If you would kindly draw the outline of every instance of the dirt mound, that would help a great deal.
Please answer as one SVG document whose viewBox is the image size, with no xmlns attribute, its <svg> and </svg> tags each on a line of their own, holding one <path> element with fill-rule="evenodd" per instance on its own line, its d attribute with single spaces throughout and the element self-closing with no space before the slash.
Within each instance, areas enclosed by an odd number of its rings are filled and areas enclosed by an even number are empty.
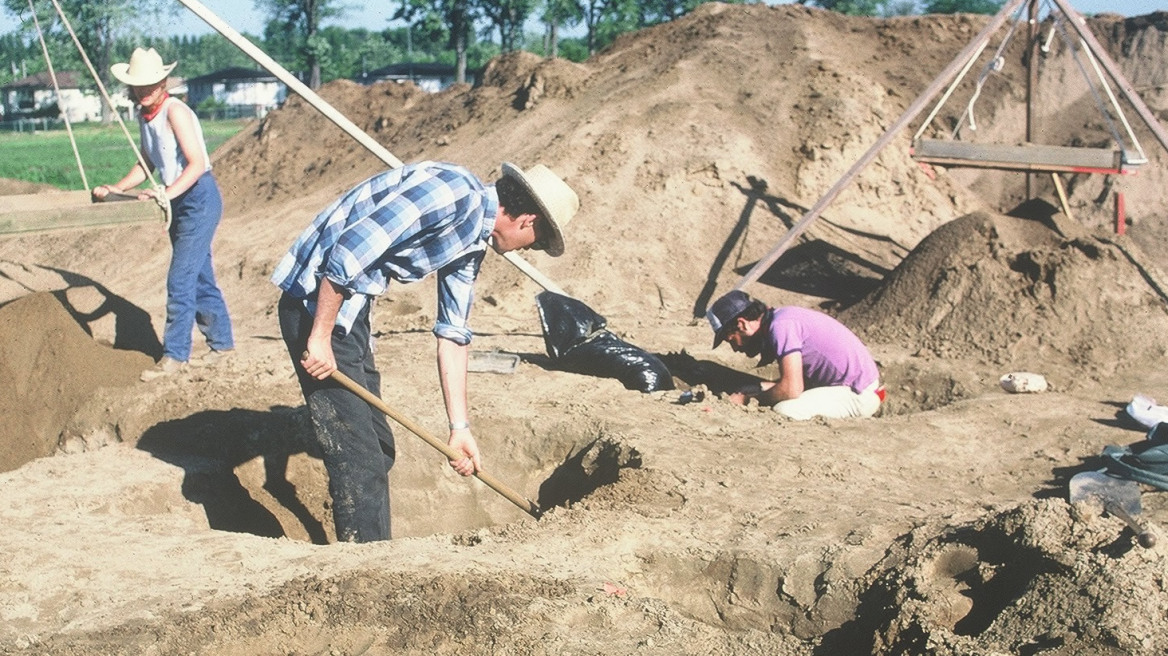
<svg viewBox="0 0 1168 656">
<path fill-rule="evenodd" d="M 625 586 L 607 581 L 588 588 L 551 576 L 489 568 L 450 572 L 448 562 L 435 563 L 430 571 L 359 569 L 336 574 L 300 576 L 261 595 L 207 605 L 198 612 L 166 613 L 150 621 L 89 634 L 83 642 L 57 636 L 40 643 L 38 654 L 77 656 L 96 645 L 118 654 L 198 649 L 204 653 L 229 654 L 307 650 L 415 654 L 508 653 L 699 653 L 720 655 L 763 653 L 802 656 L 814 654 L 929 654 L 960 656 L 977 653 L 1120 654 L 1161 654 L 1165 643 L 1156 623 L 1168 608 L 1168 596 L 1158 582 L 1168 556 L 1136 547 L 1123 537 L 1124 523 L 1088 505 L 1038 499 L 964 523 L 927 522 L 894 541 L 881 560 L 846 590 L 838 580 L 821 598 L 855 619 L 843 622 L 819 616 L 820 633 L 803 621 L 815 640 L 804 641 L 765 625 L 766 594 L 758 589 L 774 573 L 747 553 L 720 553 L 690 585 L 719 596 L 711 571 L 728 567 L 738 601 L 726 603 L 726 617 L 702 619 L 679 589 L 664 592 L 664 598 L 634 598 Z M 500 536 L 455 536 L 455 547 L 472 549 Z M 800 573 L 794 569 L 778 581 L 789 595 L 798 595 Z M 830 567 L 847 569 L 847 559 L 828 556 Z M 562 624 L 563 612 L 571 612 L 572 627 Z M 156 633 L 144 629 L 165 624 L 169 630 Z M 585 641 L 576 637 L 581 630 L 591 633 Z"/>
<path fill-rule="evenodd" d="M 6 381 L 7 391 L 0 399 L 0 471 L 12 470 L 33 459 L 53 454 L 64 441 L 63 431 L 80 409 L 105 387 L 131 385 L 152 360 L 141 353 L 118 351 L 96 343 L 58 296 L 41 293 L 26 296 L 0 307 L 0 380 Z M 96 447 L 118 436 L 89 436 L 100 439 L 89 446 Z"/>
<path fill-rule="evenodd" d="M 516 52 L 492 61 L 479 84 L 428 95 L 409 85 L 385 84 L 366 89 L 345 81 L 328 84 L 320 93 L 402 161 L 445 159 L 465 164 L 488 179 L 498 174 L 501 158 L 526 166 L 543 161 L 579 190 L 583 203 L 566 256 L 555 260 L 532 256 L 536 264 L 564 287 L 606 314 L 640 312 L 631 299 L 655 298 L 661 311 L 687 310 L 699 317 L 714 290 L 731 284 L 776 243 L 813 202 L 837 180 L 980 28 L 985 17 L 962 15 L 870 20 L 790 5 L 733 7 L 714 3 L 683 19 L 624 36 L 608 51 L 581 65 Z M 818 263 L 811 270 L 839 271 L 830 256 L 841 252 L 869 279 L 879 279 L 925 236 L 945 222 L 977 210 L 1007 211 L 1021 202 L 1022 173 L 920 167 L 907 158 L 912 134 L 905 131 L 848 187 L 764 280 L 780 290 L 835 296 L 840 292 L 797 286 L 808 257 Z M 287 221 L 291 235 L 338 191 L 386 166 L 304 102 L 295 98 L 215 154 L 231 210 L 244 213 L 264 207 L 263 221 Z M 1110 137 L 1084 80 L 1058 41 L 1042 63 L 1041 140 L 1067 139 L 1086 145 L 1104 144 Z M 1114 189 L 1125 189 L 1129 214 L 1141 218 L 1132 231 L 1155 230 L 1164 207 L 1159 149 L 1149 148 L 1150 164 L 1130 179 L 1075 174 L 1066 178 L 1076 220 L 1100 228 L 1112 210 Z M 1011 143 L 1018 139 L 1025 74 L 1019 62 L 1023 48 L 1015 38 L 1005 67 L 988 78 L 977 107 L 978 129 L 966 138 Z M 1134 50 L 1148 57 L 1164 34 L 1158 23 L 1110 20 L 1095 21 L 1114 49 Z M 522 276 L 508 267 L 487 267 L 479 287 L 504 306 Z M 943 107 L 931 135 L 956 122 L 973 91 L 973 75 Z M 1146 65 L 1117 54 L 1125 70 L 1140 80 L 1149 76 Z M 1049 180 L 1039 175 L 1038 192 L 1055 203 Z M 620 294 L 602 281 L 615 274 L 623 281 Z M 783 300 L 782 291 L 758 290 L 768 300 Z M 1137 134 L 1154 144 L 1137 119 Z"/>
<path fill-rule="evenodd" d="M 528 53 L 512 53 L 492 62 L 479 85 L 432 95 L 392 83 L 361 91 L 346 82 L 327 85 L 321 93 L 401 160 L 446 159 L 465 164 L 487 178 L 497 175 L 501 158 L 527 166 L 541 161 L 563 175 L 581 194 L 583 210 L 575 222 L 569 252 L 559 260 L 532 257 L 556 281 L 606 314 L 641 312 L 636 299 L 657 297 L 661 310 L 698 312 L 709 287 L 727 285 L 774 244 L 812 202 L 873 142 L 912 98 L 897 90 L 927 85 L 927 62 L 942 66 L 945 45 L 957 50 L 976 27 L 976 18 L 930 17 L 885 23 L 786 5 L 734 7 L 710 4 L 685 19 L 623 37 L 611 50 L 583 64 L 540 60 Z M 384 166 L 304 102 L 294 101 L 217 152 L 217 169 L 232 194 L 227 203 L 242 212 L 264 202 L 270 210 L 315 194 L 324 199 Z M 803 242 L 824 240 L 843 252 L 858 253 L 879 270 L 890 269 L 920 238 L 955 214 L 980 208 L 980 201 L 945 181 L 932 180 L 902 155 L 909 148 L 906 136 L 899 151 L 891 149 L 845 193 Z M 521 276 L 505 267 L 489 267 L 480 288 L 503 305 Z M 297 209 L 291 225 L 302 226 L 326 201 Z M 620 292 L 603 282 L 615 272 L 623 280 Z M 847 54 L 831 45 L 845 40 L 856 44 Z M 694 261 L 710 263 L 708 270 L 693 270 Z"/>
<path fill-rule="evenodd" d="M 1155 623 L 1168 607 L 1168 594 L 1155 582 L 1166 563 L 1163 553 L 1146 551 L 1116 539 L 1125 526 L 1118 519 L 1100 516 L 1098 509 L 1049 500 L 1027 504 L 966 525 L 939 528 L 934 526 L 915 530 L 892 549 L 866 598 L 868 606 L 859 608 L 862 642 L 849 644 L 848 653 L 895 654 L 927 652 L 941 656 L 981 653 L 987 643 L 1006 653 L 1097 654 L 1124 653 L 1157 653 L 1167 646 Z"/>
<path fill-rule="evenodd" d="M 874 293 L 840 315 L 847 325 L 859 326 L 866 338 L 881 343 L 893 343 L 943 359 L 955 358 L 975 360 L 1002 367 L 1044 372 L 1060 386 L 1073 387 L 1089 378 L 1095 381 L 1160 360 L 1167 354 L 1161 336 L 1168 333 L 1164 290 L 1152 285 L 1116 240 L 1083 236 L 1069 240 L 1038 219 L 976 213 L 952 221 L 925 238 Z"/>
</svg>

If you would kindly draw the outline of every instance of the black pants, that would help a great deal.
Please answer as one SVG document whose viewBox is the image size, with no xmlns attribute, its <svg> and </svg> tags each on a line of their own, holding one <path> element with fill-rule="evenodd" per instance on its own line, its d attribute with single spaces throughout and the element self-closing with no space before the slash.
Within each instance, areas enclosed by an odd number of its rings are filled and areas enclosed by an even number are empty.
<svg viewBox="0 0 1168 656">
<path fill-rule="evenodd" d="M 279 319 L 282 335 L 296 371 L 311 417 L 316 437 L 321 447 L 329 481 L 337 539 L 341 541 L 364 542 L 391 539 L 388 474 L 395 460 L 394 439 L 384 414 L 331 379 L 318 380 L 308 375 L 300 364 L 312 326 L 313 318 L 301 301 L 284 294 L 279 301 Z M 375 366 L 370 333 L 369 302 L 356 320 L 352 330 L 345 337 L 332 336 L 332 347 L 339 371 L 376 395 L 380 395 L 380 375 Z"/>
</svg>

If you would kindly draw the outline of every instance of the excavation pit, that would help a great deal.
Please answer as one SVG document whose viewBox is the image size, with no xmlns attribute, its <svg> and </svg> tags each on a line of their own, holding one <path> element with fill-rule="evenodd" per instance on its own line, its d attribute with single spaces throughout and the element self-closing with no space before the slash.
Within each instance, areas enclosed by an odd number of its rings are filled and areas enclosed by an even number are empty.
<svg viewBox="0 0 1168 656">
<path fill-rule="evenodd" d="M 137 447 L 183 470 L 183 497 L 203 508 L 211 529 L 248 533 L 265 537 L 286 537 L 322 545 L 335 541 L 327 474 L 314 443 L 306 408 L 274 407 L 265 412 L 248 410 L 206 411 L 151 427 L 138 440 Z M 392 524 L 395 538 L 478 530 L 531 517 L 480 481 L 452 474 L 442 458 L 426 452 L 418 440 L 401 427 L 394 427 L 400 456 L 390 474 Z M 539 493 L 531 498 L 543 512 L 577 503 L 600 488 L 617 482 L 624 470 L 641 468 L 641 454 L 618 440 L 587 427 L 583 432 L 557 432 L 543 439 L 541 450 L 515 449 L 499 460 L 506 467 L 490 473 L 523 497 L 528 489 Z M 569 454 L 558 459 L 553 454 Z"/>
</svg>

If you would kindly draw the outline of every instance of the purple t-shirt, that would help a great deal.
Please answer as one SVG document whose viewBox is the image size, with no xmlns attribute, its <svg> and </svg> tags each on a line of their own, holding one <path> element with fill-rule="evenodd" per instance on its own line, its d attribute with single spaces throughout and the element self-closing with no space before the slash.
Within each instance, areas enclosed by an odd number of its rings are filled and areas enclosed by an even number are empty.
<svg viewBox="0 0 1168 656">
<path fill-rule="evenodd" d="M 858 394 L 880 379 L 878 369 L 868 349 L 855 334 L 835 319 L 818 311 L 795 306 L 785 306 L 771 309 L 764 318 L 765 333 L 760 365 L 769 364 L 792 352 L 801 351 L 805 389 L 830 386 L 848 386 Z"/>
</svg>

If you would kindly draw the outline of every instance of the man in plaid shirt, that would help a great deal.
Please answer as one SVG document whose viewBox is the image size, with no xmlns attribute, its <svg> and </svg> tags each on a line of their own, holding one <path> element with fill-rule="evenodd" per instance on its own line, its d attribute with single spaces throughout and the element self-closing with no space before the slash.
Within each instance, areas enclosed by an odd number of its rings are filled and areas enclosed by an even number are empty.
<svg viewBox="0 0 1168 656">
<path fill-rule="evenodd" d="M 439 162 L 421 162 L 382 172 L 355 186 L 317 216 L 280 261 L 271 279 L 283 292 L 278 306 L 281 330 L 298 375 L 329 476 L 337 539 L 358 542 L 390 539 L 388 473 L 395 459 L 393 436 L 384 415 L 328 378 L 338 370 L 379 396 L 380 376 L 374 362 L 369 315 L 372 298 L 384 292 L 391 280 L 407 283 L 438 273 L 438 307 L 435 327 L 439 376 L 450 428 L 449 446 L 466 457 L 449 463 L 460 475 L 470 476 L 480 469 L 480 455 L 469 424 L 467 396 L 467 366 L 472 333 L 468 326 L 474 284 L 488 245 L 500 253 L 532 247 L 557 257 L 564 251 L 563 228 L 579 208 L 578 196 L 560 177 L 540 164 L 526 171 L 505 162 L 496 184 L 485 184 L 463 167 Z"/>
</svg>

